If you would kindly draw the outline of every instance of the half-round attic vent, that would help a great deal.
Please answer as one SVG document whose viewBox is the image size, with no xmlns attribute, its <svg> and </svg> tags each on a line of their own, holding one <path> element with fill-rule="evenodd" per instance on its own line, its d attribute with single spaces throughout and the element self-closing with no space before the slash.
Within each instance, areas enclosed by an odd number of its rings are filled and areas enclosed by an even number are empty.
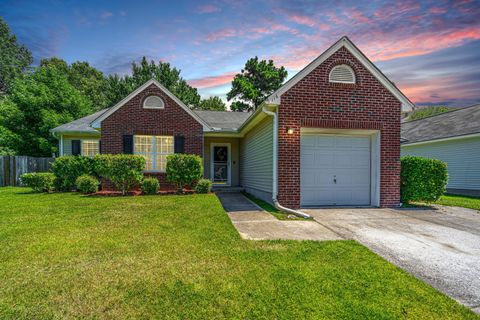
<svg viewBox="0 0 480 320">
<path fill-rule="evenodd" d="M 144 100 L 143 107 L 147 109 L 164 109 L 165 105 L 163 100 L 159 97 L 154 95 L 150 96 L 149 96 Z"/>
<path fill-rule="evenodd" d="M 333 68 L 330 72 L 329 77 L 329 82 L 336 83 L 341 83 L 354 84 L 355 82 L 355 75 L 353 70 L 350 66 L 343 64 L 342 65 L 338 65 Z"/>
</svg>

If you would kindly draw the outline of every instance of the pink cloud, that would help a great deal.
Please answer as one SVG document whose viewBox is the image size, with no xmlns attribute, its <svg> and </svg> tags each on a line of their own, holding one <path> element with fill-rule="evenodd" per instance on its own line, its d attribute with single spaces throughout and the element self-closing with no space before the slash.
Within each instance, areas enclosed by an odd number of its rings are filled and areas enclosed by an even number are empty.
<svg viewBox="0 0 480 320">
<path fill-rule="evenodd" d="M 232 81 L 236 73 L 234 72 L 229 72 L 215 76 L 211 76 L 194 79 L 188 80 L 187 82 L 192 86 L 200 89 L 216 87 L 228 84 Z"/>
<path fill-rule="evenodd" d="M 365 15 L 359 10 L 355 9 L 348 9 L 350 10 L 346 10 L 344 14 L 350 21 L 354 21 L 360 23 L 371 23 L 371 19 L 369 18 Z"/>
<path fill-rule="evenodd" d="M 304 15 L 296 14 L 290 14 L 292 15 L 287 15 L 287 19 L 301 25 L 305 25 L 311 27 L 315 26 L 316 22 L 315 20 L 310 17 Z"/>
<path fill-rule="evenodd" d="M 218 7 L 214 5 L 210 4 L 205 4 L 207 5 L 200 6 L 197 11 L 198 13 L 203 14 L 213 13 L 221 11 L 222 10 Z"/>
<path fill-rule="evenodd" d="M 226 29 L 221 29 L 217 31 L 210 33 L 206 36 L 207 41 L 215 41 L 236 36 L 237 34 L 236 30 L 232 28 L 224 28 Z"/>
<path fill-rule="evenodd" d="M 446 8 L 438 7 L 433 7 L 429 9 L 429 12 L 433 14 L 442 14 L 447 12 L 447 9 Z"/>
</svg>

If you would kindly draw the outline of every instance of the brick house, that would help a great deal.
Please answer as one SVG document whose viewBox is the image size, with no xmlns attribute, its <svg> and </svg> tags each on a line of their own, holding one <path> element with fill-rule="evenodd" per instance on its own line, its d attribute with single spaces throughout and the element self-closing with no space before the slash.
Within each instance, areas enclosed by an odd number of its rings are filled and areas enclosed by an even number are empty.
<svg viewBox="0 0 480 320">
<path fill-rule="evenodd" d="M 148 163 L 144 174 L 158 176 L 162 185 L 169 187 L 164 175 L 167 155 L 175 152 L 199 154 L 204 160 L 204 177 L 212 179 L 216 188 L 239 187 L 259 198 L 282 207 L 294 208 L 324 206 L 370 206 L 385 207 L 398 206 L 400 199 L 400 133 L 401 111 L 413 108 L 413 104 L 355 46 L 347 37 L 343 37 L 266 99 L 253 113 L 202 111 L 191 110 L 157 81 L 151 79 L 113 107 L 53 129 L 53 133 L 59 138 L 60 154 L 131 153 L 144 155 Z"/>
</svg>

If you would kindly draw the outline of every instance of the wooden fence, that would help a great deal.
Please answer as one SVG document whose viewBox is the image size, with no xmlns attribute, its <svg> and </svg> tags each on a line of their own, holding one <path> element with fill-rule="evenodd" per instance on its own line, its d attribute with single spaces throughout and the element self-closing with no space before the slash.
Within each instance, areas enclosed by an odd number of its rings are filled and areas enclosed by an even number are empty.
<svg viewBox="0 0 480 320">
<path fill-rule="evenodd" d="M 25 173 L 32 172 L 44 172 L 49 170 L 54 158 L 40 157 L 18 156 L 0 156 L 0 186 L 21 186 L 20 176 Z"/>
</svg>

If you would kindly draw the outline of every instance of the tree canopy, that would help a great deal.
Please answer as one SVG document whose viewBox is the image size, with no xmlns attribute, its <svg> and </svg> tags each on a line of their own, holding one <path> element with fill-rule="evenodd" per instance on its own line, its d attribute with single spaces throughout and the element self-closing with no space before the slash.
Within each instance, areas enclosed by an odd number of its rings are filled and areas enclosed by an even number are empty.
<svg viewBox="0 0 480 320">
<path fill-rule="evenodd" d="M 439 114 L 450 111 L 453 109 L 445 106 L 428 106 L 430 107 L 426 107 L 418 109 L 417 109 L 411 112 L 406 121 L 411 121 L 421 119 Z"/>
<path fill-rule="evenodd" d="M 231 105 L 232 110 L 239 111 L 248 111 L 255 110 L 267 97 L 281 86 L 288 74 L 287 70 L 283 66 L 278 68 L 274 64 L 273 60 L 259 60 L 257 56 L 248 60 L 241 72 L 234 77 L 231 90 L 227 94 L 227 100 L 237 100 Z"/>
<path fill-rule="evenodd" d="M 220 111 L 224 111 L 226 110 L 226 106 L 224 102 L 218 97 L 217 96 L 213 96 L 206 99 L 200 101 L 200 103 L 198 109 L 203 110 Z"/>
<path fill-rule="evenodd" d="M 0 17 L 0 96 L 8 92 L 10 86 L 13 81 L 25 71 L 32 62 L 32 55 L 26 47 L 18 43 L 15 35 L 11 34 L 10 29 L 2 17 Z"/>
</svg>

